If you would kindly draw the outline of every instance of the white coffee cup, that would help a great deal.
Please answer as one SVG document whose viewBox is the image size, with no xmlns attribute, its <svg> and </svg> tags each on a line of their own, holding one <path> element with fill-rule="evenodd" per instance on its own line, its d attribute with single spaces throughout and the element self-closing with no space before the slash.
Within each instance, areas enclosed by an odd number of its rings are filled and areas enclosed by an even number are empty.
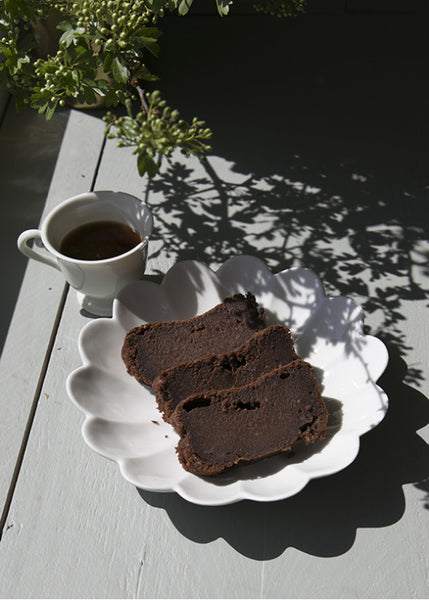
<svg viewBox="0 0 429 600">
<path fill-rule="evenodd" d="M 126 193 L 110 191 L 96 191 L 75 196 L 62 202 L 47 215 L 39 229 L 26 230 L 19 236 L 17 244 L 20 251 L 27 256 L 60 270 L 69 284 L 77 291 L 81 308 L 95 315 L 102 316 L 111 316 L 113 300 L 123 286 L 135 280 L 141 279 L 146 266 L 148 241 L 152 231 L 153 221 L 151 212 L 141 200 Z M 67 234 L 78 227 L 87 224 L 106 221 L 112 221 L 127 225 L 134 229 L 141 238 L 141 242 L 125 253 L 109 258 L 94 260 L 83 260 L 70 257 L 60 252 L 61 244 Z"/>
</svg>

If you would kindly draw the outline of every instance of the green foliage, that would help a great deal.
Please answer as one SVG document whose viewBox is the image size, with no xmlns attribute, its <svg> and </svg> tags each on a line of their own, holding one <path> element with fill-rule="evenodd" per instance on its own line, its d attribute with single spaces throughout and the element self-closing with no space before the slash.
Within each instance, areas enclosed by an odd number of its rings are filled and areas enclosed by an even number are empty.
<svg viewBox="0 0 429 600">
<path fill-rule="evenodd" d="M 128 106 L 141 99 L 141 82 L 153 82 L 158 79 L 148 66 L 149 57 L 158 56 L 160 32 L 157 21 L 169 10 L 184 16 L 191 8 L 194 0 L 66 0 L 3 0 L 0 4 L 0 83 L 6 86 L 16 97 L 16 105 L 19 110 L 27 104 L 50 120 L 57 108 L 67 103 L 94 104 L 99 97 L 103 97 L 105 106 L 111 110 L 119 105 Z M 128 117 L 115 120 L 115 127 L 109 129 L 111 136 L 116 130 L 122 143 L 136 143 L 139 173 L 156 174 L 162 156 L 169 157 L 175 146 L 188 153 L 202 156 L 207 148 L 205 141 L 209 136 L 209 131 L 196 117 L 190 125 L 176 118 L 176 112 L 164 106 L 156 93 L 150 97 L 148 110 L 141 110 L 135 118 L 128 110 Z M 304 0 L 255 0 L 259 11 L 265 6 L 269 13 L 295 14 L 301 10 Z M 50 24 L 56 37 L 53 47 L 42 52 L 37 42 L 40 30 L 46 31 Z M 223 16 L 228 14 L 232 0 L 215 0 L 218 13 Z M 110 115 L 108 121 L 112 125 L 115 118 Z"/>
<path fill-rule="evenodd" d="M 279 17 L 294 17 L 305 11 L 306 0 L 255 0 L 254 7 L 256 11 Z"/>
<path fill-rule="evenodd" d="M 99 0 L 95 3 L 89 0 L 64 0 L 53 5 L 58 15 L 58 42 L 55 53 L 37 57 L 34 32 L 52 12 L 52 3 L 47 1 L 25 0 L 6 0 L 0 12 L 0 74 L 4 83 L 14 92 L 18 94 L 18 108 L 27 103 L 50 119 L 58 104 L 63 105 L 66 101 L 74 100 L 80 103 L 94 103 L 97 94 L 103 95 L 107 106 L 116 106 L 135 96 L 133 82 L 141 80 L 152 81 L 156 79 L 146 64 L 147 54 L 158 55 L 160 30 L 152 24 L 168 2 L 158 2 L 157 12 L 147 7 L 155 2 L 141 0 Z"/>
<path fill-rule="evenodd" d="M 179 112 L 168 107 L 158 91 L 145 95 L 140 89 L 141 108 L 135 117 L 132 112 L 132 107 L 128 104 L 128 115 L 118 118 L 110 112 L 103 118 L 107 124 L 107 136 L 117 138 L 119 146 L 135 147 L 134 152 L 137 157 L 137 164 L 140 176 L 146 173 L 151 177 L 155 176 L 159 170 L 162 157 L 169 159 L 177 147 L 186 155 L 194 155 L 202 159 L 210 148 L 206 143 L 212 134 L 203 121 L 194 118 L 190 124 L 179 118 Z"/>
</svg>

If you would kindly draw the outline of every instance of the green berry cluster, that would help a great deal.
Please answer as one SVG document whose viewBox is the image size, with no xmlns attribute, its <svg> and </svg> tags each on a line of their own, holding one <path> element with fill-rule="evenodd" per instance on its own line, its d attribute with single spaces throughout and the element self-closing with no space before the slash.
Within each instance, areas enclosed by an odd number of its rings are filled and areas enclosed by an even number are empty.
<svg viewBox="0 0 429 600">
<path fill-rule="evenodd" d="M 211 130 L 206 127 L 204 122 L 194 117 L 190 124 L 180 118 L 179 112 L 170 108 L 162 98 L 159 91 L 146 94 L 139 89 L 141 104 L 141 109 L 136 116 L 133 116 L 131 102 L 127 106 L 129 115 L 118 118 L 109 111 L 105 117 L 107 137 L 116 138 L 120 147 L 133 147 L 136 156 L 139 175 L 147 174 L 151 177 L 155 176 L 159 171 L 162 158 L 170 159 L 175 149 L 180 149 L 186 156 L 193 155 L 201 159 L 211 149 L 207 142 L 212 135 Z"/>
<path fill-rule="evenodd" d="M 98 94 L 104 95 L 107 106 L 116 106 L 135 96 L 135 85 L 139 80 L 152 81 L 156 79 L 146 64 L 148 55 L 157 56 L 160 32 L 153 22 L 170 7 L 175 8 L 170 0 L 101 0 L 95 2 L 88 0 L 60 0 L 53 2 L 46 0 L 5 0 L 0 7 L 0 80 L 17 94 L 17 105 L 29 104 L 50 119 L 58 105 L 64 105 L 67 100 L 75 100 L 79 102 L 94 103 Z M 34 32 L 54 11 L 58 14 L 58 43 L 54 52 L 42 57 L 38 56 Z"/>
<path fill-rule="evenodd" d="M 110 112 L 106 117 L 108 135 L 117 137 L 120 145 L 133 146 L 140 174 L 155 175 L 158 171 L 162 157 L 170 158 L 175 148 L 202 158 L 209 149 L 207 142 L 212 133 L 197 117 L 189 124 L 179 118 L 178 112 L 168 107 L 157 91 L 145 96 L 141 89 L 142 82 L 152 82 L 157 79 L 148 66 L 149 59 L 158 55 L 160 32 L 156 23 L 167 11 L 176 11 L 182 16 L 189 11 L 194 0 L 0 0 L 0 84 L 6 85 L 15 96 L 18 109 L 28 104 L 49 120 L 58 107 L 70 102 L 94 104 L 100 95 L 109 109 L 122 105 L 127 106 L 128 116 L 117 118 Z M 257 9 L 283 16 L 290 16 L 301 11 L 305 0 L 255 0 Z M 36 31 L 46 28 L 53 20 L 56 26 L 54 45 L 41 53 Z M 220 16 L 228 14 L 232 0 L 215 0 Z M 137 100 L 143 108 L 134 116 L 131 108 Z"/>
<path fill-rule="evenodd" d="M 3 0 L 0 6 L 0 83 L 16 93 L 17 97 L 17 105 L 20 107 L 28 102 L 28 96 L 34 77 L 34 68 L 31 57 L 35 50 L 36 44 L 32 31 L 32 24 L 46 17 L 49 9 L 46 2 L 29 2 L 25 0 Z"/>
<path fill-rule="evenodd" d="M 305 11 L 306 0 L 255 0 L 254 7 L 256 11 L 272 16 L 285 18 L 286 17 L 292 17 L 297 16 Z"/>
</svg>

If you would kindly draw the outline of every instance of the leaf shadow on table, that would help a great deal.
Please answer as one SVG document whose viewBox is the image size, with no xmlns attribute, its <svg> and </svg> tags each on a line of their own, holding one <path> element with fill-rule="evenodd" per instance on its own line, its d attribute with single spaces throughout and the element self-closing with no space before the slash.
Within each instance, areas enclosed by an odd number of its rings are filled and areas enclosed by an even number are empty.
<svg viewBox="0 0 429 600">
<path fill-rule="evenodd" d="M 397 522 L 403 515 L 405 504 L 402 486 L 409 482 L 424 491 L 429 474 L 429 447 L 416 432 L 429 422 L 429 403 L 425 396 L 412 387 L 423 381 L 423 373 L 415 366 L 409 369 L 401 357 L 410 349 L 404 328 L 403 302 L 425 301 L 428 292 L 415 281 L 412 251 L 407 246 L 425 239 L 426 231 L 419 221 L 422 213 L 418 198 L 408 200 L 417 208 L 408 212 L 408 222 L 401 221 L 402 204 L 400 199 L 385 203 L 379 182 L 372 180 L 361 190 L 340 198 L 334 190 L 352 176 L 341 169 L 332 169 L 333 187 L 326 185 L 310 201 L 302 191 L 281 181 L 258 193 L 254 175 L 236 183 L 227 183 L 207 169 L 208 177 L 197 179 L 179 163 L 173 163 L 157 187 L 162 190 L 164 219 L 159 212 L 157 225 L 176 261 L 195 257 L 209 264 L 214 256 L 226 260 L 232 254 L 255 254 L 277 270 L 293 264 L 309 266 L 320 276 L 325 286 L 335 294 L 348 294 L 361 300 L 365 316 L 376 318 L 377 330 L 366 327 L 366 332 L 380 337 L 388 346 L 390 358 L 388 367 L 380 381 L 390 400 L 390 408 L 383 423 L 363 437 L 358 458 L 347 469 L 333 476 L 313 481 L 295 497 L 268 504 L 246 501 L 223 507 L 203 507 L 187 502 L 175 494 L 139 493 L 149 504 L 165 509 L 178 530 L 190 539 L 203 544 L 222 537 L 238 551 L 255 559 L 269 559 L 280 555 L 289 545 L 318 556 L 334 556 L 345 552 L 352 546 L 359 527 L 383 527 Z M 307 181 L 312 190 L 314 183 L 313 172 L 307 161 L 307 169 L 301 169 L 298 181 Z M 270 226 L 265 230 L 253 226 L 261 213 L 270 215 Z M 211 199 L 194 204 L 192 200 L 209 193 Z M 354 201 L 359 217 L 350 212 L 350 201 Z M 380 224 L 377 236 L 367 232 Z M 273 231 L 284 244 L 280 246 L 272 237 Z M 341 243 L 345 237 L 349 246 L 346 253 Z M 412 240 L 401 228 L 409 229 L 413 234 Z M 327 231 L 320 228 L 320 222 L 326 223 Z M 169 214 L 175 214 L 175 222 L 169 220 Z M 304 240 L 299 236 L 304 228 L 306 233 Z M 186 233 L 179 230 L 186 223 Z M 384 227 L 390 222 L 399 226 Z"/>
<path fill-rule="evenodd" d="M 383 423 L 362 437 L 358 458 L 342 472 L 311 482 L 295 497 L 272 503 L 243 502 L 223 507 L 203 507 L 192 504 L 173 494 L 138 492 L 147 503 L 165 510 L 178 530 L 194 542 L 205 543 L 222 537 L 239 552 L 254 559 L 269 560 L 290 547 L 318 556 L 335 556 L 346 552 L 353 544 L 358 527 L 386 527 L 400 520 L 406 507 L 402 485 L 413 484 L 422 493 L 422 506 L 429 507 L 429 447 L 417 432 L 429 422 L 429 400 L 417 389 L 426 383 L 418 363 L 407 366 L 402 358 L 413 349 L 405 317 L 413 305 L 427 315 L 429 246 L 427 180 L 422 168 L 426 151 L 426 112 L 419 87 L 424 60 L 422 20 L 417 16 L 409 27 L 400 16 L 388 15 L 351 19 L 348 15 L 314 16 L 292 23 L 242 20 L 241 45 L 232 52 L 237 33 L 233 21 L 223 23 L 223 45 L 216 44 L 216 35 L 202 27 L 195 31 L 200 49 L 206 44 L 216 49 L 218 71 L 182 46 L 168 57 L 167 98 L 180 106 L 192 99 L 185 112 L 196 106 L 215 132 L 214 151 L 203 169 L 195 170 L 175 158 L 159 180 L 153 180 L 155 234 L 164 243 L 160 249 L 173 262 L 190 258 L 217 264 L 236 254 L 256 254 L 275 272 L 293 266 L 306 266 L 319 275 L 328 294 L 351 296 L 364 308 L 366 332 L 381 338 L 389 349 L 390 362 L 380 381 L 391 404 Z M 260 51 L 247 60 L 256 32 Z M 220 81 L 226 110 L 217 100 Z M 262 95 L 255 95 L 255 72 Z M 182 27 L 193 27 L 190 19 Z"/>
<path fill-rule="evenodd" d="M 191 540 L 205 544 L 221 536 L 243 555 L 262 560 L 279 556 L 289 545 L 318 556 L 336 556 L 352 547 L 358 527 L 384 527 L 397 522 L 403 515 L 405 503 L 402 485 L 412 483 L 426 494 L 429 471 L 429 447 L 416 432 L 429 422 L 429 402 L 415 387 L 423 383 L 424 377 L 417 364 L 408 368 L 402 358 L 411 348 L 406 331 L 403 306 L 414 302 L 427 303 L 425 250 L 416 261 L 416 249 L 428 238 L 420 195 L 408 193 L 386 200 L 382 173 L 360 171 L 356 166 L 335 165 L 326 170 L 328 182 L 322 180 L 317 163 L 308 159 L 298 167 L 291 156 L 284 177 L 251 175 L 236 182 L 228 182 L 229 170 L 223 180 L 208 163 L 204 176 L 197 178 L 179 162 L 172 162 L 161 181 L 152 184 L 162 197 L 155 209 L 158 234 L 164 241 L 164 250 L 177 261 L 195 258 L 209 264 L 216 259 L 223 261 L 236 254 L 256 254 L 275 272 L 293 265 L 307 266 L 319 275 L 328 293 L 352 296 L 363 306 L 365 317 L 376 322 L 376 327 L 366 324 L 365 331 L 382 339 L 389 349 L 390 363 L 380 382 L 390 399 L 390 407 L 384 422 L 362 438 L 359 455 L 352 465 L 338 474 L 312 482 L 294 498 L 267 504 L 246 501 L 223 507 L 201 507 L 190 503 L 173 494 L 139 492 L 149 504 L 165 509 L 177 529 Z M 359 186 L 351 184 L 355 170 L 360 173 Z M 266 218 L 267 227 L 260 227 L 261 214 Z M 337 193 L 343 186 L 349 188 L 345 194 Z M 404 198 L 410 210 L 404 211 Z"/>
<path fill-rule="evenodd" d="M 380 382 L 390 398 L 389 410 L 382 424 L 362 437 L 360 451 L 356 460 L 343 471 L 331 476 L 312 481 L 297 495 L 281 501 L 264 503 L 249 501 L 218 507 L 199 506 L 189 502 L 174 493 L 156 493 L 138 490 L 141 497 L 151 505 L 165 510 L 178 531 L 194 542 L 207 543 L 221 537 L 240 553 L 255 560 L 267 560 L 277 557 L 290 546 L 316 556 L 327 557 L 341 555 L 352 547 L 358 528 L 385 527 L 397 522 L 403 515 L 405 503 L 402 487 L 405 483 L 426 482 L 429 475 L 429 447 L 415 432 L 429 421 L 428 401 L 424 396 L 403 382 L 405 364 L 392 348 L 390 363 Z"/>
</svg>

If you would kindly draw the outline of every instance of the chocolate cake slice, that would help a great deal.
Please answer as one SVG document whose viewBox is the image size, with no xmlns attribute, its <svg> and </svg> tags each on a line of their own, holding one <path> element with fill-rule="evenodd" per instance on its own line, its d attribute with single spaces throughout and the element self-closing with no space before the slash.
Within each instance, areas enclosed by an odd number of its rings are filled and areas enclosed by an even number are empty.
<svg viewBox="0 0 429 600">
<path fill-rule="evenodd" d="M 224 301 L 205 313 L 186 320 L 150 323 L 134 328 L 127 333 L 122 349 L 122 357 L 128 372 L 140 382 L 151 385 L 153 381 L 160 373 L 176 364 L 190 361 L 212 354 L 230 351 L 244 343 L 252 334 L 266 327 L 264 310 L 258 307 L 254 296 L 250 292 L 245 295 L 239 294 L 226 298 Z"/>
<path fill-rule="evenodd" d="M 202 476 L 215 475 L 238 463 L 251 462 L 291 449 L 297 442 L 304 441 L 307 445 L 324 438 L 328 414 L 310 364 L 298 359 L 258 378 L 254 382 L 243 387 L 195 395 L 181 402 L 173 414 L 174 424 L 181 437 L 177 447 L 178 457 L 184 468 L 190 472 Z"/>
<path fill-rule="evenodd" d="M 198 393 L 235 387 L 240 387 L 253 381 L 261 375 L 298 358 L 293 343 L 289 329 L 282 325 L 274 325 L 255 333 L 251 338 L 238 348 L 230 352 L 217 355 L 211 355 L 204 358 L 174 366 L 160 374 L 154 381 L 152 385 L 160 411 L 164 413 L 164 419 L 169 422 L 172 414 L 178 404 L 187 397 Z"/>
</svg>

